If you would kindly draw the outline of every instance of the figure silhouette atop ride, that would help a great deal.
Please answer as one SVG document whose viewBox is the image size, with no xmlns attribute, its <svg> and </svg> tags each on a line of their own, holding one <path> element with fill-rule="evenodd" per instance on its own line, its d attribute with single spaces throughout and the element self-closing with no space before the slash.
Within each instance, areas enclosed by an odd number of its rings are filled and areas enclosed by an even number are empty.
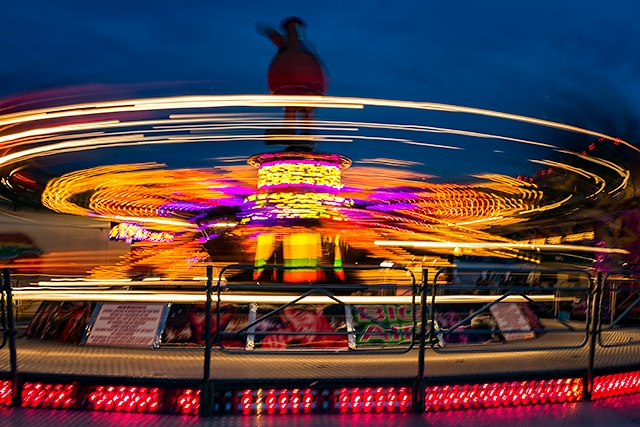
<svg viewBox="0 0 640 427">
<path fill-rule="evenodd" d="M 268 38 L 278 47 L 278 51 L 272 60 L 267 73 L 267 82 L 270 93 L 277 95 L 326 95 L 328 88 L 328 78 L 326 70 L 316 55 L 308 47 L 303 40 L 303 29 L 306 25 L 300 17 L 288 17 L 282 21 L 281 26 L 285 33 L 284 35 L 270 27 L 261 25 L 257 26 L 259 32 Z M 305 121 L 311 120 L 314 108 L 306 107 L 291 106 L 285 108 L 285 125 L 295 125 L 298 115 Z M 295 133 L 291 130 L 286 131 L 280 128 L 279 133 Z"/>
</svg>

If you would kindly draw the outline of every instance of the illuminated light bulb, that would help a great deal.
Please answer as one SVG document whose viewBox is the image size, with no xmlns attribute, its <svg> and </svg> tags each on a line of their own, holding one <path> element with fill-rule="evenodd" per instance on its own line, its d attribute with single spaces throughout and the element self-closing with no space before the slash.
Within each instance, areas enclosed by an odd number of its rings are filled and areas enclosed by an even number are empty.
<svg viewBox="0 0 640 427">
<path fill-rule="evenodd" d="M 346 413 L 348 409 L 350 399 L 347 388 L 344 388 L 340 390 L 339 395 L 339 409 L 341 413 Z"/>
<path fill-rule="evenodd" d="M 241 401 L 241 407 L 243 414 L 247 414 L 250 412 L 252 403 L 252 394 L 251 396 L 252 391 L 248 389 L 244 391 Z"/>
<path fill-rule="evenodd" d="M 293 389 L 292 392 L 290 400 L 292 413 L 297 413 L 300 408 L 301 399 L 299 394 L 299 390 L 297 389 Z"/>
<path fill-rule="evenodd" d="M 265 399 L 265 403 L 268 415 L 269 414 L 273 414 L 275 411 L 277 403 L 277 399 L 275 394 L 276 390 L 275 389 L 272 389 L 268 390 L 267 395 Z"/>
<path fill-rule="evenodd" d="M 311 411 L 313 404 L 314 399 L 312 394 L 312 390 L 310 389 L 305 389 L 304 394 L 302 399 L 304 412 L 307 413 Z"/>
<path fill-rule="evenodd" d="M 351 391 L 351 408 L 354 413 L 359 412 L 362 406 L 362 401 L 363 401 L 359 388 L 353 388 Z"/>
<path fill-rule="evenodd" d="M 280 413 L 285 413 L 288 407 L 289 398 L 287 389 L 282 389 L 280 392 L 278 400 L 279 410 L 280 408 Z"/>
<path fill-rule="evenodd" d="M 390 387 L 387 392 L 387 397 L 386 402 L 387 410 L 390 412 L 394 410 L 396 405 L 397 399 L 397 395 L 393 387 Z"/>
<path fill-rule="evenodd" d="M 399 408 L 401 412 L 405 412 L 406 410 L 410 408 L 411 402 L 411 396 L 407 388 L 403 387 L 399 389 L 398 394 Z"/>
</svg>

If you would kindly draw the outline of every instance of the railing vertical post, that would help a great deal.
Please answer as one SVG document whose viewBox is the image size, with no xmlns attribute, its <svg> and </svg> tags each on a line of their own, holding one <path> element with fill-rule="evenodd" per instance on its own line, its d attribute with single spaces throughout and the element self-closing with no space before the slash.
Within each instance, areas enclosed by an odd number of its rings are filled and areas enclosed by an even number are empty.
<svg viewBox="0 0 640 427">
<path fill-rule="evenodd" d="M 205 322 L 205 330 L 204 337 L 205 341 L 203 381 L 201 385 L 200 408 L 199 414 L 204 416 L 213 414 L 213 389 L 211 385 L 210 375 L 211 361 L 211 336 L 212 316 L 211 312 L 212 306 L 212 279 L 213 270 L 211 265 L 207 265 L 206 270 L 207 279 L 206 284 Z"/>
<path fill-rule="evenodd" d="M 424 395 L 425 391 L 423 382 L 424 376 L 424 364 L 426 341 L 426 328 L 427 320 L 426 297 L 428 281 L 428 269 L 422 269 L 422 278 L 420 300 L 420 309 L 421 321 L 419 339 L 418 364 L 418 370 L 415 387 L 413 393 L 413 401 L 414 399 L 413 410 L 416 412 L 424 412 L 425 408 Z"/>
<path fill-rule="evenodd" d="M 586 400 L 590 400 L 593 384 L 593 372 L 595 360 L 595 352 L 601 313 L 601 301 L 603 293 L 604 282 L 602 272 L 597 272 L 595 280 L 595 290 L 592 296 L 592 301 L 590 335 L 590 342 L 588 360 L 586 384 L 584 396 Z"/>
<path fill-rule="evenodd" d="M 8 334 L 8 339 L 10 363 L 10 373 L 12 381 L 12 405 L 19 406 L 21 398 L 19 391 L 19 387 L 17 365 L 17 354 L 15 340 L 16 332 L 13 314 L 12 289 L 11 290 L 10 269 L 5 267 L 3 270 L 3 287 L 5 292 L 6 298 L 7 331 L 4 332 Z"/>
</svg>

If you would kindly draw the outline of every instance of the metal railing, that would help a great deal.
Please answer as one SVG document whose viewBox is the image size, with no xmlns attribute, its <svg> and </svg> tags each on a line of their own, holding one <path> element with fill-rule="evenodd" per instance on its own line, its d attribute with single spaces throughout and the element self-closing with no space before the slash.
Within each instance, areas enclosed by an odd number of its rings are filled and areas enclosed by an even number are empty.
<svg viewBox="0 0 640 427">
<path fill-rule="evenodd" d="M 299 284 L 255 283 L 229 283 L 222 280 L 233 271 L 252 270 L 255 266 L 234 264 L 223 268 L 215 279 L 212 266 L 208 266 L 206 285 L 197 292 L 204 293 L 206 312 L 203 376 L 200 382 L 202 404 L 201 415 L 211 413 L 212 409 L 206 405 L 213 400 L 213 382 L 211 378 L 211 359 L 214 340 L 222 352 L 265 353 L 251 348 L 235 349 L 225 347 L 225 337 L 251 337 L 260 323 L 300 303 L 321 301 L 344 309 L 345 315 L 360 316 L 376 325 L 382 334 L 397 333 L 397 327 L 390 322 L 379 321 L 358 306 L 366 303 L 354 304 L 353 293 L 377 293 L 380 304 L 398 300 L 412 306 L 410 340 L 403 345 L 386 348 L 364 349 L 363 353 L 376 352 L 397 352 L 406 353 L 417 347 L 417 371 L 413 381 L 414 409 L 419 411 L 424 403 L 424 384 L 429 381 L 425 369 L 425 356 L 428 349 L 438 353 L 450 351 L 457 352 L 528 351 L 559 350 L 588 347 L 584 373 L 587 397 L 590 392 L 594 376 L 594 359 L 597 348 L 640 345 L 640 333 L 637 322 L 629 317 L 640 311 L 640 281 L 633 272 L 627 272 L 591 275 L 581 270 L 544 270 L 501 268 L 492 267 L 492 271 L 523 277 L 533 271 L 548 275 L 571 275 L 578 286 L 545 286 L 538 284 L 469 285 L 463 280 L 455 283 L 450 276 L 451 269 L 440 269 L 431 277 L 426 269 L 422 270 L 422 279 L 417 282 L 412 271 L 403 267 L 392 267 L 410 278 L 404 290 L 392 284 L 305 283 Z M 531 327 L 525 332 L 537 334 L 570 333 L 580 337 L 573 345 L 523 345 L 505 340 L 490 342 L 486 345 L 442 345 L 446 337 L 453 337 L 459 334 L 522 333 L 522 329 L 489 328 L 472 330 L 468 327 L 473 321 L 506 303 L 524 304 L 532 308 L 546 323 L 545 327 Z M 232 332 L 221 329 L 222 305 L 227 295 L 263 295 L 269 292 L 281 298 L 259 317 L 251 318 L 244 326 Z M 13 303 L 10 270 L 6 267 L 2 273 L 2 289 L 0 326 L 3 331 L 3 344 L 9 349 L 10 375 L 14 389 L 14 404 L 19 404 L 19 376 L 15 338 L 16 327 L 13 315 Z M 473 306 L 473 311 L 445 327 L 439 324 L 437 312 L 447 304 L 453 304 Z M 379 266 L 344 266 L 344 270 L 385 270 Z M 360 332 L 347 322 L 347 329 L 339 334 L 352 337 Z M 481 270 L 457 268 L 457 274 L 481 274 Z M 581 302 L 585 312 L 571 313 L 576 301 Z M 264 266 L 265 270 L 282 270 L 283 266 Z M 622 341 L 608 338 L 614 334 L 625 337 Z M 329 335 L 337 332 L 318 331 Z M 352 347 L 347 347 L 346 352 L 354 352 Z M 580 320 L 571 318 L 574 313 Z M 317 267 L 328 270 L 333 267 Z M 274 330 L 275 335 L 284 334 Z"/>
<path fill-rule="evenodd" d="M 599 309 L 601 314 L 597 329 L 598 344 L 604 348 L 632 346 L 640 344 L 640 333 L 637 329 L 640 324 L 640 274 L 629 271 L 612 271 L 603 276 Z"/>
<path fill-rule="evenodd" d="M 593 279 L 584 271 L 572 269 L 519 270 L 512 267 L 491 267 L 492 273 L 508 273 L 513 280 L 502 283 L 483 283 L 479 285 L 469 285 L 463 280 L 456 284 L 446 280 L 444 285 L 438 279 L 450 271 L 446 268 L 438 270 L 433 279 L 431 289 L 430 315 L 432 320 L 430 334 L 433 338 L 431 346 L 434 351 L 446 352 L 512 351 L 514 348 L 503 348 L 508 341 L 561 332 L 578 333 L 582 335 L 582 340 L 571 345 L 519 346 L 520 351 L 536 351 L 558 349 L 581 348 L 589 342 L 589 325 L 591 321 L 592 310 L 585 308 L 584 321 L 577 322 L 568 320 L 570 313 L 565 310 L 565 306 L 577 298 L 589 302 L 594 289 Z M 527 323 L 526 328 L 508 329 L 497 324 L 492 320 L 499 315 L 498 308 L 504 307 L 503 303 L 526 304 L 514 308 L 518 317 L 525 318 L 529 312 L 517 313 L 526 308 L 536 312 L 528 317 L 539 317 L 545 320 L 547 325 Z M 550 276 L 561 274 L 570 275 L 582 280 L 589 286 L 545 286 L 533 283 L 527 284 L 523 276 L 533 271 Z M 457 276 L 478 276 L 483 272 L 475 268 L 456 268 Z M 467 306 L 466 315 L 460 316 L 461 310 L 442 313 L 440 307 Z M 457 342 L 456 346 L 446 346 L 448 340 Z M 482 346 L 472 345 L 481 342 Z M 491 319 L 486 315 L 492 314 Z"/>
<path fill-rule="evenodd" d="M 215 291 L 216 299 L 215 313 L 216 319 L 215 337 L 217 345 L 222 351 L 238 353 L 258 350 L 255 346 L 256 327 L 270 320 L 274 316 L 280 315 L 288 309 L 293 309 L 299 304 L 303 304 L 314 296 L 321 296 L 319 300 L 325 304 L 332 304 L 342 308 L 345 316 L 345 331 L 327 330 L 297 330 L 291 327 L 285 331 L 276 331 L 262 330 L 263 335 L 275 337 L 275 341 L 298 336 L 302 338 L 306 335 L 325 337 L 325 341 L 332 341 L 332 337 L 348 336 L 343 349 L 351 351 L 371 351 L 381 350 L 375 345 L 373 349 L 356 346 L 356 337 L 363 334 L 354 318 L 362 319 L 377 326 L 375 331 L 369 332 L 370 336 L 378 337 L 411 334 L 403 347 L 402 343 L 383 350 L 405 352 L 412 349 L 418 337 L 418 300 L 420 290 L 413 272 L 405 267 L 399 266 L 382 267 L 378 266 L 346 266 L 342 268 L 347 272 L 373 270 L 390 270 L 401 271 L 411 278 L 408 285 L 388 284 L 355 284 L 332 282 L 324 284 L 311 283 L 281 284 L 247 283 L 243 284 L 228 283 L 223 286 L 222 278 L 231 271 L 254 271 L 255 265 L 232 264 L 224 267 L 220 270 L 215 288 L 207 288 L 207 295 Z M 221 311 L 222 303 L 221 296 L 223 292 L 272 293 L 287 293 L 276 304 L 272 304 L 267 312 L 261 313 L 258 318 L 255 305 L 250 310 L 251 316 L 247 324 L 237 330 L 231 331 L 221 330 Z M 347 300 L 354 292 L 363 295 L 378 295 L 382 301 L 387 296 L 406 296 L 409 301 L 411 316 L 410 330 L 401 329 L 395 324 L 377 319 L 365 310 Z M 225 339 L 237 341 L 246 337 L 247 344 L 243 351 L 224 346 Z M 264 270 L 282 271 L 288 269 L 280 265 L 265 265 Z M 214 311 L 212 298 L 207 297 L 206 313 Z M 318 271 L 331 272 L 333 267 L 317 266 Z M 314 348 L 294 347 L 296 351 L 304 350 L 312 352 Z M 335 350 L 334 346 L 320 351 Z M 263 354 L 270 350 L 258 349 Z M 205 338 L 205 342 L 210 342 L 211 336 Z M 291 289 L 296 289 L 297 293 L 292 293 Z M 281 354 L 282 348 L 276 351 Z M 281 304 L 282 299 L 288 300 Z"/>
</svg>

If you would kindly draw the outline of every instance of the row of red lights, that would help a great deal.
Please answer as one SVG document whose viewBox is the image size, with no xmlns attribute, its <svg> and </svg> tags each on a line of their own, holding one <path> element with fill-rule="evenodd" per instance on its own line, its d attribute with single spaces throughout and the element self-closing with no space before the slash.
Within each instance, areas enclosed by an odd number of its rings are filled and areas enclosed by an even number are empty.
<svg viewBox="0 0 640 427">
<path fill-rule="evenodd" d="M 235 393 L 232 405 L 226 405 L 223 401 L 221 407 L 225 410 L 234 410 L 247 414 L 251 412 L 272 414 L 299 413 L 307 413 L 317 410 L 338 410 L 343 413 L 349 412 L 356 413 L 406 411 L 411 408 L 411 388 L 379 387 L 375 388 L 367 387 L 365 388 L 345 388 L 334 390 L 296 389 L 246 389 Z"/>
<path fill-rule="evenodd" d="M 635 371 L 633 372 L 599 376 L 594 378 L 593 385 L 593 389 L 591 395 L 591 399 L 597 399 L 628 394 L 640 392 L 640 371 Z"/>
<path fill-rule="evenodd" d="M 255 395 L 255 404 L 253 404 L 254 398 L 254 392 L 251 390 L 243 390 L 240 402 L 240 408 L 244 414 L 250 413 L 253 406 L 257 412 L 265 411 L 269 414 L 273 414 L 277 412 L 283 414 L 288 412 L 293 413 L 303 412 L 307 413 L 314 409 L 315 398 L 313 389 L 291 389 L 293 390 L 283 389 L 278 391 L 275 389 L 268 389 L 263 399 L 263 404 L 261 404 L 261 390 L 258 390 Z"/>
<path fill-rule="evenodd" d="M 386 388 L 379 387 L 377 388 L 358 388 L 348 389 L 344 388 L 340 390 L 339 399 L 339 408 L 340 412 L 347 412 L 350 408 L 353 413 L 362 412 L 384 412 L 382 411 L 392 412 L 397 410 L 404 412 L 410 409 L 412 401 L 411 396 L 411 388 L 401 387 L 397 389 L 392 387 Z"/>
<path fill-rule="evenodd" d="M 410 410 L 412 405 L 411 387 L 360 387 L 335 389 L 249 389 L 226 393 L 218 402 L 219 411 L 237 411 L 247 414 L 252 412 L 269 414 L 304 413 L 321 410 L 357 413 L 404 412 Z M 92 386 L 86 393 L 81 393 L 80 387 L 74 384 L 50 384 L 34 382 L 24 382 L 21 395 L 23 407 L 62 409 L 84 406 L 88 409 L 125 412 L 157 412 L 164 410 L 185 414 L 198 414 L 200 405 L 200 391 L 196 389 L 181 389 L 171 393 L 159 388 L 120 386 Z M 583 399 L 584 383 L 582 378 L 501 382 L 477 384 L 430 386 L 425 388 L 425 410 L 430 411 L 524 405 L 579 401 Z M 640 392 L 640 370 L 628 373 L 606 375 L 595 377 L 591 400 Z M 12 381 L 0 381 L 0 404 L 10 405 L 12 401 Z M 225 396 L 232 398 L 225 406 Z"/>
<path fill-rule="evenodd" d="M 160 388 L 121 386 L 95 386 L 87 388 L 80 387 L 76 384 L 51 384 L 36 382 L 25 382 L 22 387 L 21 400 L 21 406 L 26 407 L 60 409 L 68 409 L 82 407 L 92 410 L 124 412 L 138 412 L 153 413 L 163 411 L 185 414 L 197 414 L 199 410 L 200 389 L 165 390 Z M 11 405 L 12 401 L 12 381 L 0 381 L 0 404 Z"/>
<path fill-rule="evenodd" d="M 596 145 L 596 143 L 594 142 L 590 144 L 589 143 L 588 149 L 589 151 L 593 151 L 595 149 Z M 613 142 L 614 145 L 619 145 L 621 138 L 617 136 Z M 605 138 L 601 137 L 596 141 L 599 143 L 605 141 Z M 583 157 L 587 155 L 587 150 L 585 150 L 581 153 Z"/>
<path fill-rule="evenodd" d="M 22 393 L 22 407 L 52 408 L 57 409 L 59 408 L 66 409 L 73 407 L 76 403 L 76 388 L 74 384 L 48 384 L 27 382 L 23 384 Z"/>
<path fill-rule="evenodd" d="M 164 399 L 164 391 L 158 388 L 134 387 L 98 386 L 88 394 L 88 404 L 90 409 L 99 410 L 125 412 L 156 412 L 160 409 L 161 403 Z"/>
<path fill-rule="evenodd" d="M 492 383 L 459 385 L 432 386 L 425 389 L 425 411 L 432 411 L 471 408 L 478 408 L 560 402 L 574 402 L 582 399 L 584 386 L 582 378 L 564 379 L 552 380 Z"/>
</svg>

